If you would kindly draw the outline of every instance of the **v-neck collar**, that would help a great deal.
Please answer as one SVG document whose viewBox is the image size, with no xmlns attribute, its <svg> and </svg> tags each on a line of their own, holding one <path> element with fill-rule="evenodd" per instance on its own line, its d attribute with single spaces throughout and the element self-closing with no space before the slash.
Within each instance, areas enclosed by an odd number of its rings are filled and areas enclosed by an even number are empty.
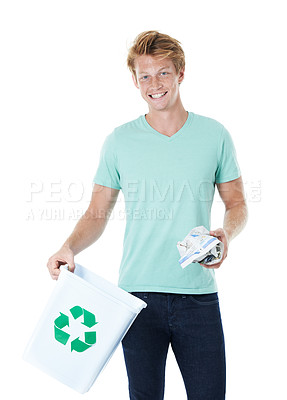
<svg viewBox="0 0 287 400">
<path fill-rule="evenodd" d="M 182 135 L 184 131 L 188 130 L 187 129 L 190 125 L 193 119 L 194 114 L 192 112 L 188 112 L 188 116 L 183 126 L 175 133 L 171 136 L 168 136 L 161 133 L 152 127 L 147 121 L 145 115 L 143 115 L 141 116 L 144 124 L 146 128 L 154 134 L 156 135 L 163 140 L 170 142 L 174 140 L 178 137 Z"/>
</svg>

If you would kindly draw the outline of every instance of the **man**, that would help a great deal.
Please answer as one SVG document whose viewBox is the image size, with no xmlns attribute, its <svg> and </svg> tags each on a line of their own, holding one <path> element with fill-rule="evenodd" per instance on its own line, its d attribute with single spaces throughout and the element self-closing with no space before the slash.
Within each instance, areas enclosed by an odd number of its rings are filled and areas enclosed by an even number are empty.
<svg viewBox="0 0 287 400">
<path fill-rule="evenodd" d="M 94 187 L 90 205 L 70 236 L 59 251 L 48 260 L 48 268 L 53 279 L 57 279 L 60 265 L 67 263 L 74 270 L 74 256 L 97 240 L 103 232 L 120 190 L 124 192 L 126 209 L 126 227 L 122 260 L 120 265 L 119 286 L 147 302 L 148 306 L 139 315 L 122 341 L 129 382 L 130 400 L 163 400 L 165 365 L 168 348 L 171 344 L 184 381 L 188 399 L 197 400 L 221 400 L 225 398 L 225 347 L 214 270 L 220 267 L 227 255 L 229 243 L 243 228 L 247 219 L 247 207 L 245 202 L 242 180 L 232 140 L 224 126 L 215 120 L 186 111 L 182 104 L 179 90 L 184 78 L 185 68 L 184 53 L 178 41 L 156 31 L 147 31 L 138 35 L 129 51 L 127 63 L 132 73 L 133 82 L 148 105 L 148 113 L 115 129 L 106 139 L 102 148 L 99 165 L 94 180 Z M 178 262 L 179 256 L 176 244 L 185 237 L 192 228 L 202 225 L 210 230 L 210 213 L 216 184 L 225 206 L 223 227 L 209 232 L 225 243 L 222 261 L 212 266 L 194 263 L 182 269 Z"/>
</svg>

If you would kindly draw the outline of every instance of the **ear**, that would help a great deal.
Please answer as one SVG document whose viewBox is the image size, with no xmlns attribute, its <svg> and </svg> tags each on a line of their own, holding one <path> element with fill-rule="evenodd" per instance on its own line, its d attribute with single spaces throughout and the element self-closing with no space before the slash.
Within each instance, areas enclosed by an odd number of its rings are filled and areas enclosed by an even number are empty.
<svg viewBox="0 0 287 400">
<path fill-rule="evenodd" d="M 181 84 L 184 78 L 185 70 L 184 66 L 180 71 L 179 73 L 178 82 L 180 84 Z"/>
<path fill-rule="evenodd" d="M 134 84 L 136 87 L 137 88 L 139 89 L 139 85 L 138 85 L 136 77 L 135 78 L 134 73 L 132 73 L 132 77 Z"/>
</svg>

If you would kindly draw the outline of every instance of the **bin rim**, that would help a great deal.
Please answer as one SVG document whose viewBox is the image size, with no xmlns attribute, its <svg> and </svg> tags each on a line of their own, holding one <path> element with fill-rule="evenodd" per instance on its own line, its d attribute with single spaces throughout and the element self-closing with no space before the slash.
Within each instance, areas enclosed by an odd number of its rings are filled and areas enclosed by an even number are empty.
<svg viewBox="0 0 287 400">
<path fill-rule="evenodd" d="M 135 296 L 112 283 L 87 268 L 82 266 L 81 264 L 75 263 L 75 272 L 68 271 L 68 264 L 60 266 L 60 271 L 59 280 L 65 277 L 69 279 L 75 280 L 95 291 L 96 290 L 103 295 L 116 303 L 120 303 L 130 310 L 132 312 L 138 314 L 143 308 L 147 307 L 147 303 Z M 87 273 L 92 275 L 94 279 L 104 282 L 107 285 L 113 290 L 117 292 L 117 295 L 109 293 L 96 285 L 93 284 L 86 280 L 82 277 L 77 274 L 77 270 L 80 271 L 86 271 Z M 132 304 L 127 301 L 132 300 Z M 62 272 L 63 273 L 62 277 L 61 276 Z"/>
</svg>

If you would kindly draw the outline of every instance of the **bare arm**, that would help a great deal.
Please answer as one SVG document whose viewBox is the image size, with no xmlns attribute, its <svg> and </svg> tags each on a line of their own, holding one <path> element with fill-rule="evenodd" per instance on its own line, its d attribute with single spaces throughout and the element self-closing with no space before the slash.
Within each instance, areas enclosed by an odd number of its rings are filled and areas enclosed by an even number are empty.
<svg viewBox="0 0 287 400">
<path fill-rule="evenodd" d="M 102 234 L 107 224 L 110 215 L 116 202 L 119 190 L 95 184 L 93 190 L 92 197 L 88 208 L 84 215 L 80 219 L 71 234 L 62 246 L 59 251 L 49 258 L 47 265 L 52 278 L 57 279 L 60 272 L 59 267 L 64 264 L 68 264 L 72 272 L 74 269 L 74 256 L 95 242 Z"/>
<path fill-rule="evenodd" d="M 225 211 L 223 227 L 210 232 L 210 235 L 214 236 L 224 243 L 224 253 L 221 262 L 210 266 L 200 264 L 207 268 L 219 268 L 222 263 L 227 256 L 230 241 L 238 235 L 243 229 L 247 222 L 248 216 L 248 211 L 245 199 L 242 179 L 241 177 L 232 181 L 218 184 L 217 187 L 221 198 L 225 205 Z"/>
</svg>

